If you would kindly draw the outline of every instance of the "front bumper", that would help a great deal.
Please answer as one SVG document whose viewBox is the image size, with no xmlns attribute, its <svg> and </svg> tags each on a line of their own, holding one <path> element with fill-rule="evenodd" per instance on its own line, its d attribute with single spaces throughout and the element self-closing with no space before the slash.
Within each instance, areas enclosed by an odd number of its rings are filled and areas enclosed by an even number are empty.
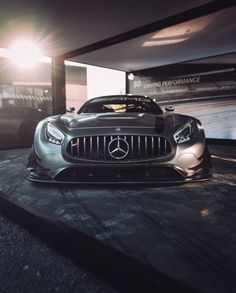
<svg viewBox="0 0 236 293">
<path fill-rule="evenodd" d="M 71 165 L 58 172 L 56 176 L 49 176 L 45 170 L 36 169 L 32 169 L 27 179 L 34 182 L 68 183 L 109 183 L 174 183 L 179 183 L 201 181 L 209 179 L 210 175 L 209 169 L 203 168 L 203 161 L 198 167 L 196 167 L 192 170 L 187 171 L 175 166 L 168 164 L 135 165 L 131 165 L 127 166 L 121 165 Z"/>
</svg>

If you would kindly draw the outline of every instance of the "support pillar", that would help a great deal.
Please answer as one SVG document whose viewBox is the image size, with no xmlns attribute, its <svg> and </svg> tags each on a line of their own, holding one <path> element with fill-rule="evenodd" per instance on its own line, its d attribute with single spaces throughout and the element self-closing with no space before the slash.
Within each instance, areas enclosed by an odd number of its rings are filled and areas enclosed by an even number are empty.
<svg viewBox="0 0 236 293">
<path fill-rule="evenodd" d="M 129 73 L 127 71 L 125 74 L 125 94 L 129 94 L 130 92 L 130 83 L 129 85 L 130 81 L 128 78 Z"/>
<path fill-rule="evenodd" d="M 52 89 L 53 109 L 53 114 L 55 115 L 60 114 L 64 114 L 66 111 L 66 105 L 65 84 L 65 70 L 64 59 L 62 58 L 57 57 L 52 59 Z"/>
</svg>

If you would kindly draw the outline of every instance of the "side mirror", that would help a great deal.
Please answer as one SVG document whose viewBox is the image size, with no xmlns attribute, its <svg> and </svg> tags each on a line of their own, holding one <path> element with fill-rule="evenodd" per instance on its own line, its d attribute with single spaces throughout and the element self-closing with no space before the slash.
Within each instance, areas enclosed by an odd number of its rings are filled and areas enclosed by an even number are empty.
<svg viewBox="0 0 236 293">
<path fill-rule="evenodd" d="M 168 112 L 173 112 L 174 111 L 174 107 L 170 105 L 169 106 L 165 106 L 165 111 Z"/>
<path fill-rule="evenodd" d="M 75 112 L 75 107 L 70 107 L 65 111 L 71 113 Z"/>
</svg>

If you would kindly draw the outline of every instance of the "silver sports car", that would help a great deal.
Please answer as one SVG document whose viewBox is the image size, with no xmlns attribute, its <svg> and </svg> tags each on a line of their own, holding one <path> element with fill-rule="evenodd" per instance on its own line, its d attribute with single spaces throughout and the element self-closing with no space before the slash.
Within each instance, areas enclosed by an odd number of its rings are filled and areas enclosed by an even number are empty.
<svg viewBox="0 0 236 293">
<path fill-rule="evenodd" d="M 145 96 L 125 95 L 99 97 L 88 100 L 77 113 L 71 113 L 49 117 L 41 121 L 36 128 L 33 145 L 29 157 L 28 167 L 30 171 L 28 179 L 32 181 L 43 182 L 90 183 L 174 183 L 209 179 L 210 173 L 211 161 L 205 138 L 204 131 L 200 121 L 192 117 L 173 113 L 173 107 L 166 107 L 165 112 L 151 99 Z"/>
</svg>

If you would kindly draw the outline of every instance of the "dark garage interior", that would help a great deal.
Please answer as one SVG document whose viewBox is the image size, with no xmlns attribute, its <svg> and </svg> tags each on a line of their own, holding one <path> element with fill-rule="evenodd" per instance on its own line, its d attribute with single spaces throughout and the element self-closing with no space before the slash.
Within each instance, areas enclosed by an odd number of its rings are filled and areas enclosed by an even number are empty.
<svg viewBox="0 0 236 293">
<path fill-rule="evenodd" d="M 102 0 L 98 3 L 90 1 L 21 1 L 6 2 L 0 11 L 0 48 L 7 49 L 16 37 L 23 34 L 40 44 L 43 55 L 52 58 L 50 70 L 38 77 L 34 72 L 36 82 L 26 87 L 12 82 L 13 76 L 18 76 L 14 69 L 8 70 L 6 60 L 0 56 L 0 262 L 0 292 L 220 292 L 235 292 L 236 254 L 236 148 L 236 42 L 235 1 L 154 1 L 136 2 L 131 0 L 116 2 Z M 175 108 L 174 112 L 195 117 L 203 123 L 212 163 L 211 176 L 209 180 L 181 183 L 159 183 L 105 184 L 100 182 L 83 184 L 32 182 L 27 180 L 29 173 L 27 165 L 36 125 L 45 117 L 66 113 L 66 96 L 65 85 L 68 78 L 73 79 L 73 72 L 79 73 L 80 85 L 86 85 L 86 69 L 65 69 L 64 60 L 123 71 L 126 75 L 126 94 L 148 96 L 159 104 L 162 109 L 171 105 Z M 44 73 L 46 65 L 40 65 Z"/>
</svg>

